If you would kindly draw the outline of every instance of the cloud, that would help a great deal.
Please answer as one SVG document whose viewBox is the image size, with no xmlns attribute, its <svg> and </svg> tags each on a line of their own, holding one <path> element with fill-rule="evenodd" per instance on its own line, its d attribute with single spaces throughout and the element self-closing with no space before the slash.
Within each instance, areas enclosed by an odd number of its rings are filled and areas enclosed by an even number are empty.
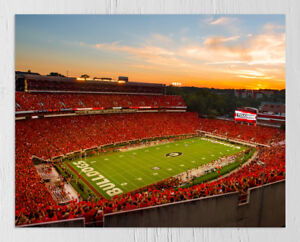
<svg viewBox="0 0 300 242">
<path fill-rule="evenodd" d="M 264 72 L 259 71 L 255 70 L 249 70 L 237 69 L 233 71 L 229 71 L 229 73 L 235 74 L 239 77 L 249 79 L 272 79 L 273 76 L 266 76 Z"/>
<path fill-rule="evenodd" d="M 282 25 L 277 25 L 270 23 L 269 23 L 265 25 L 264 28 L 265 31 L 269 31 L 282 30 L 284 29 L 284 26 Z"/>
<path fill-rule="evenodd" d="M 204 23 L 206 24 L 206 27 L 215 28 L 221 29 L 227 31 L 227 33 L 229 33 L 235 35 L 240 35 L 241 33 L 242 27 L 240 19 L 236 17 L 232 17 L 224 16 L 222 17 L 217 17 L 219 18 L 213 17 L 211 17 L 204 19 Z M 200 23 L 200 26 L 202 26 L 202 23 Z"/>
<path fill-rule="evenodd" d="M 166 44 L 175 42 L 170 36 L 155 34 L 152 35 L 151 41 L 145 41 L 137 46 L 122 45 L 120 41 L 109 43 L 99 43 L 91 46 L 101 51 L 124 55 L 133 62 L 133 66 L 141 70 L 152 70 L 158 72 L 172 71 L 172 73 L 180 73 L 189 76 L 193 75 L 199 76 L 210 73 L 206 75 L 228 75 L 234 78 L 252 79 L 269 80 L 284 80 L 285 76 L 285 33 L 273 31 L 274 28 L 268 26 L 263 28 L 262 32 L 251 36 L 251 38 L 246 37 L 242 38 L 238 35 L 230 36 L 208 36 L 203 42 L 195 44 L 191 44 L 187 41 L 178 40 L 182 45 Z"/>
<path fill-rule="evenodd" d="M 229 73 L 236 77 L 249 79 L 274 80 L 285 80 L 285 33 L 272 31 L 273 28 L 267 27 L 262 30 L 264 31 L 249 38 L 241 39 L 237 36 L 229 37 L 215 36 L 206 38 L 202 45 L 193 45 L 185 47 L 182 51 L 182 55 L 185 55 L 192 59 L 202 61 L 209 66 L 214 66 L 216 72 Z M 233 42 L 234 40 L 238 40 L 238 42 Z"/>
<path fill-rule="evenodd" d="M 218 64 L 216 65 L 224 64 L 237 63 L 251 65 L 260 64 L 264 65 L 273 64 L 285 64 L 285 33 L 265 32 L 243 41 L 240 41 L 233 45 L 228 45 L 228 42 L 239 39 L 239 36 L 227 37 L 210 37 L 204 40 L 203 45 L 199 45 L 189 46 L 184 49 L 184 52 L 191 58 L 200 59 L 209 64 Z"/>
<path fill-rule="evenodd" d="M 210 21 L 211 26 L 212 25 L 227 24 L 235 20 L 233 19 L 235 18 L 225 17 L 221 17 L 215 20 Z"/>
<path fill-rule="evenodd" d="M 240 36 L 238 36 L 226 37 L 215 36 L 207 38 L 204 42 L 205 45 L 210 46 L 215 46 L 221 43 L 225 42 L 232 41 L 236 40 L 240 38 Z"/>
<path fill-rule="evenodd" d="M 134 47 L 125 45 L 119 45 L 119 42 L 115 42 L 111 43 L 99 43 L 94 45 L 95 48 L 101 50 L 105 51 L 124 52 L 135 55 L 140 56 L 144 56 L 144 57 L 156 55 L 165 56 L 174 56 L 174 52 L 168 50 L 164 48 L 156 46 Z"/>
<path fill-rule="evenodd" d="M 238 77 L 249 79 L 249 78 L 252 79 L 272 79 L 272 77 L 266 76 L 261 77 L 257 76 L 252 76 L 242 75 L 238 75 Z"/>
<path fill-rule="evenodd" d="M 135 47 L 124 45 L 120 45 L 119 42 L 114 42 L 112 43 L 100 43 L 93 45 L 93 47 L 99 50 L 104 51 L 110 51 L 128 54 L 132 57 L 138 59 L 139 61 L 146 62 L 150 63 L 154 65 L 163 65 L 170 66 L 176 68 L 176 66 L 186 66 L 186 63 L 177 58 L 175 52 L 159 46 L 147 45 L 140 47 Z"/>
<path fill-rule="evenodd" d="M 239 70 L 239 73 L 242 74 L 254 76 L 263 76 L 265 75 L 261 72 L 253 70 Z"/>
</svg>

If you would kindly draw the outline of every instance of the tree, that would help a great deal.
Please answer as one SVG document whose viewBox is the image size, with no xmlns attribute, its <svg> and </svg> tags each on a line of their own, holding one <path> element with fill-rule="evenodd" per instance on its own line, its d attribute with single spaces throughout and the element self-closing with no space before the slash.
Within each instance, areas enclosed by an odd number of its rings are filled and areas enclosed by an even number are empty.
<svg viewBox="0 0 300 242">
<path fill-rule="evenodd" d="M 54 76 L 65 77 L 65 76 L 59 73 L 55 72 L 52 72 L 47 75 L 49 76 Z"/>
<path fill-rule="evenodd" d="M 210 110 L 209 111 L 208 118 L 216 119 L 215 118 L 220 114 L 216 111 L 218 110 L 212 109 Z"/>
<path fill-rule="evenodd" d="M 81 78 L 84 78 L 85 80 L 90 77 L 89 75 L 85 74 L 81 75 Z"/>
<path fill-rule="evenodd" d="M 179 87 L 167 86 L 167 91 L 166 89 L 168 95 L 180 95 L 187 106 L 189 111 L 196 112 L 200 115 L 207 115 L 211 117 L 222 116 L 226 116 L 232 118 L 234 117 L 234 112 L 237 108 L 246 107 L 250 107 L 259 108 L 262 101 L 275 101 L 285 103 L 285 90 L 277 91 L 270 97 L 265 96 L 261 99 L 257 99 L 250 97 L 243 98 L 241 97 L 236 97 L 233 89 L 218 89 L 208 88 L 186 87 Z"/>
</svg>

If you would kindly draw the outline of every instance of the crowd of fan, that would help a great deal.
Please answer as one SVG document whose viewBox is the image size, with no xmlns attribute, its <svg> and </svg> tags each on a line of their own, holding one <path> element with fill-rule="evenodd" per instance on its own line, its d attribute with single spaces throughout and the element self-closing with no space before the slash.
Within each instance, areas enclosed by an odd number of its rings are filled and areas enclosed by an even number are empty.
<svg viewBox="0 0 300 242">
<path fill-rule="evenodd" d="M 21 153 L 26 152 L 26 154 L 34 155 L 44 159 L 48 159 L 52 157 L 83 149 L 90 148 L 106 144 L 118 143 L 123 141 L 134 140 L 145 138 L 194 133 L 198 125 L 198 119 L 195 113 L 185 113 L 149 113 L 119 114 L 93 115 L 66 117 L 62 117 L 16 121 L 16 145 Z"/>
<path fill-rule="evenodd" d="M 16 172 L 16 211 L 25 214 L 29 214 L 34 211 L 40 210 L 40 205 L 54 205 L 55 202 L 41 180 L 31 160 L 32 155 L 45 159 L 78 150 L 111 143 L 148 137 L 163 136 L 174 134 L 182 134 L 194 132 L 198 124 L 197 116 L 193 113 L 146 113 L 144 114 L 118 114 L 104 115 L 82 116 L 24 120 L 16 122 L 16 143 L 15 154 L 16 164 L 15 168 Z"/>
<path fill-rule="evenodd" d="M 225 136 L 228 138 L 236 139 L 263 144 L 284 140 L 285 132 L 279 129 L 269 128 L 271 127 L 257 126 L 244 124 L 240 124 L 230 121 L 214 119 L 200 119 L 200 130 L 212 133 L 218 135 Z"/>
<path fill-rule="evenodd" d="M 84 217 L 87 223 L 95 222 L 94 224 L 100 223 L 104 214 L 115 212 L 123 210 L 123 211 L 146 207 L 179 201 L 221 194 L 235 191 L 246 192 L 248 188 L 284 179 L 285 175 L 284 152 L 284 147 L 280 146 L 273 150 L 267 149 L 263 149 L 259 157 L 251 163 L 225 178 L 214 182 L 205 183 L 182 189 L 180 187 L 178 190 L 173 188 L 165 189 L 164 188 L 156 189 L 149 188 L 147 192 L 137 192 L 133 194 L 126 194 L 121 196 L 117 196 L 110 200 L 103 199 L 96 201 L 83 201 L 79 202 L 75 201 L 65 206 L 43 206 L 40 211 L 35 211 L 27 215 L 23 213 L 17 213 L 17 223 L 21 224 L 53 221 L 63 219 L 69 219 L 79 217 Z"/>
<path fill-rule="evenodd" d="M 111 94 L 100 95 L 98 94 L 66 94 L 44 93 L 36 93 L 16 92 L 15 101 L 16 111 L 35 110 L 59 109 L 76 108 L 106 107 L 119 107 L 142 106 L 184 106 L 184 103 L 181 97 L 182 96 L 161 95 L 143 95 Z"/>
<path fill-rule="evenodd" d="M 145 113 L 141 114 L 118 114 L 52 118 L 16 121 L 16 224 L 27 224 L 79 217 L 85 217 L 87 223 L 95 221 L 96 225 L 102 218 L 104 214 L 122 210 L 128 210 L 190 199 L 235 191 L 246 192 L 248 188 L 267 183 L 284 179 L 285 175 L 285 144 L 276 142 L 284 139 L 284 132 L 278 129 L 256 126 L 251 126 L 236 124 L 227 121 L 198 119 L 195 113 Z M 63 206 L 58 206 L 52 198 L 39 177 L 30 159 L 31 155 L 35 155 L 47 159 L 54 156 L 85 148 L 122 141 L 150 137 L 192 133 L 199 129 L 233 138 L 272 144 L 271 147 L 260 148 L 258 157 L 234 173 L 217 181 L 205 183 L 182 189 L 175 189 L 177 181 L 169 180 L 168 184 L 150 187 L 148 191 L 131 193 L 117 196 L 109 200 L 103 199 L 96 201 L 75 201 Z"/>
<path fill-rule="evenodd" d="M 48 187 L 52 194 L 55 198 L 55 200 L 59 202 L 60 203 L 64 203 L 71 200 L 71 194 L 64 189 L 65 184 L 62 182 L 57 183 L 59 184 L 49 184 Z"/>
<path fill-rule="evenodd" d="M 53 166 L 50 164 L 41 164 L 37 166 L 36 167 L 36 168 L 40 176 L 45 180 L 49 180 L 54 177 L 53 170 Z"/>
</svg>

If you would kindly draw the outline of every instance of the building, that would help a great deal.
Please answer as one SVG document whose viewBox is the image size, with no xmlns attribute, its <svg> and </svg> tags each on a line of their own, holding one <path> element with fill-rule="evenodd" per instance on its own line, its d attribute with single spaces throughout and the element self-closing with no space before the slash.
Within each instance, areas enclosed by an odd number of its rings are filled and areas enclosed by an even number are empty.
<svg viewBox="0 0 300 242">
<path fill-rule="evenodd" d="M 262 102 L 260 107 L 259 109 L 260 113 L 269 114 L 277 115 L 281 116 L 285 116 L 285 104 L 280 103 L 268 102 Z"/>
<path fill-rule="evenodd" d="M 272 90 L 265 89 L 257 90 L 239 89 L 237 90 L 235 90 L 234 93 L 236 97 L 243 98 L 252 97 L 250 98 L 258 99 L 263 98 L 264 95 L 268 97 L 272 96 L 276 91 Z"/>
<path fill-rule="evenodd" d="M 127 94 L 138 93 L 144 95 L 164 95 L 166 86 L 165 84 L 150 83 L 134 82 L 129 82 L 127 77 L 122 78 L 117 81 L 110 78 L 95 79 L 90 79 L 70 77 L 42 75 L 23 72 L 16 72 L 15 78 L 16 82 L 16 91 L 35 92 L 64 92 L 91 93 L 106 93 L 123 94 Z"/>
</svg>

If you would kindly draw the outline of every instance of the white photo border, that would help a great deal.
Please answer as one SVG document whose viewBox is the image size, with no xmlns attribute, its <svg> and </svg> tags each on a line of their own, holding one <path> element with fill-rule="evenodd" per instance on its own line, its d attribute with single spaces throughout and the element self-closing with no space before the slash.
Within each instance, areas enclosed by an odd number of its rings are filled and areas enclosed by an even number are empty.
<svg viewBox="0 0 300 242">
<path fill-rule="evenodd" d="M 45 0 L 41 1 L 25 0 L 14 0 L 6 1 L 2 0 L 0 4 L 0 107 L 0 125 L 1 129 L 0 142 L 1 159 L 0 164 L 0 235 L 1 241 L 28 241 L 32 242 L 65 241 L 75 242 L 80 241 L 133 241 L 137 242 L 144 241 L 233 241 L 262 241 L 267 242 L 296 241 L 300 236 L 300 221 L 299 217 L 300 211 L 300 200 L 298 172 L 300 171 L 300 130 L 299 126 L 300 114 L 300 100 L 299 96 L 300 90 L 300 1 L 294 0 L 176 0 L 107 0 L 103 1 L 97 0 Z M 286 111 L 287 115 L 286 140 L 286 166 L 287 170 L 286 193 L 286 228 L 174 228 L 64 228 L 15 228 L 14 223 L 14 146 L 15 132 L 14 107 L 15 78 L 14 69 L 14 46 L 15 14 L 286 14 Z"/>
</svg>

